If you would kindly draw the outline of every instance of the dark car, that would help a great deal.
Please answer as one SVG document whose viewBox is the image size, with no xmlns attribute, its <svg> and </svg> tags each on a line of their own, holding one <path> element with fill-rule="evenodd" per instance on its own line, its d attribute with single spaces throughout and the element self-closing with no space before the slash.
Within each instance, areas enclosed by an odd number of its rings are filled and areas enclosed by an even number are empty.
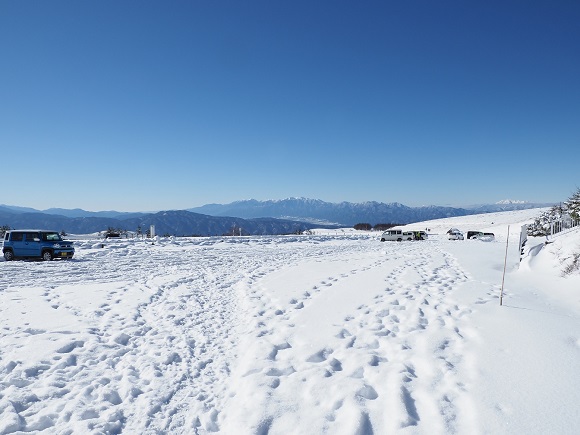
<svg viewBox="0 0 580 435">
<path fill-rule="evenodd" d="M 18 258 L 39 258 L 48 261 L 56 258 L 69 259 L 73 257 L 75 251 L 73 246 L 73 242 L 69 241 L 63 240 L 58 232 L 45 230 L 11 230 L 6 232 L 3 241 L 3 252 L 5 260 L 9 261 Z"/>
</svg>

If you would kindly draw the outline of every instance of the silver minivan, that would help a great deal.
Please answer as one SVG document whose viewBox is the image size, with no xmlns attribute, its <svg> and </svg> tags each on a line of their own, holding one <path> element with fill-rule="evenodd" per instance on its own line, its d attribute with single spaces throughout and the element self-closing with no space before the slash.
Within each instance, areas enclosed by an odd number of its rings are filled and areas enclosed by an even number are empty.
<svg viewBox="0 0 580 435">
<path fill-rule="evenodd" d="M 413 232 L 393 229 L 387 230 L 382 233 L 380 240 L 381 242 L 388 241 L 399 241 L 399 242 L 404 240 L 409 241 L 414 240 L 414 236 Z"/>
</svg>

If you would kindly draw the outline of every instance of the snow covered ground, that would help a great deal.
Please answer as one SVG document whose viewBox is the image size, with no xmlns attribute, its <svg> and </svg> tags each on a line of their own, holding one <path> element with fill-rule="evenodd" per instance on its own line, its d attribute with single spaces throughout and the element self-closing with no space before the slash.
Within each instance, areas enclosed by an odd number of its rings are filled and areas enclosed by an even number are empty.
<svg viewBox="0 0 580 435">
<path fill-rule="evenodd" d="M 430 240 L 418 242 L 378 242 L 378 234 L 352 231 L 317 231 L 311 236 L 174 239 L 105 241 L 79 237 L 74 261 L 0 261 L 0 433 L 81 433 L 368 434 L 576 434 L 580 425 L 580 272 L 563 278 L 562 271 L 580 251 L 580 230 L 559 236 L 546 246 L 543 239 L 529 240 L 523 262 L 519 262 L 518 242 L 520 226 L 538 214 L 538 209 L 444 219 L 406 226 L 411 229 L 430 229 Z M 495 242 L 446 240 L 445 232 L 452 227 L 495 232 Z M 503 306 L 499 302 L 507 238 L 509 242 Z"/>
</svg>

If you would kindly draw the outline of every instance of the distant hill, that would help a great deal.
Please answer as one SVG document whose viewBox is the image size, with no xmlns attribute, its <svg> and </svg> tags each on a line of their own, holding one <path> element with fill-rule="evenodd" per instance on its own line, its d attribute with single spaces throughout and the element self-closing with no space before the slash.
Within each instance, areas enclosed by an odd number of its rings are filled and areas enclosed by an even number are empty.
<svg viewBox="0 0 580 435">
<path fill-rule="evenodd" d="M 41 212 L 48 214 L 52 214 L 65 216 L 73 218 L 80 217 L 94 217 L 113 218 L 125 220 L 146 215 L 147 213 L 140 212 L 134 213 L 127 212 L 107 211 L 102 211 L 94 212 L 86 211 L 82 209 L 71 209 L 73 210 L 58 208 L 50 208 Z"/>
<path fill-rule="evenodd" d="M 143 214 L 139 216 L 126 219 L 121 219 L 102 217 L 71 217 L 37 212 L 33 213 L 12 212 L 4 207 L 0 209 L 0 224 L 19 229 L 30 228 L 38 228 L 51 229 L 76 234 L 85 234 L 101 232 L 111 228 L 135 232 L 140 227 L 144 233 L 151 225 L 155 225 L 157 235 L 172 235 L 183 236 L 198 235 L 205 236 L 231 234 L 242 235 L 259 235 L 288 234 L 313 228 L 317 225 L 305 222 L 267 218 L 246 219 L 230 217 L 218 217 L 199 214 L 186 211 L 166 211 L 150 214 Z"/>
<path fill-rule="evenodd" d="M 79 234 L 83 234 L 104 231 L 109 227 L 133 232 L 140 226 L 144 232 L 151 225 L 155 225 L 157 234 L 186 235 L 216 235 L 229 234 L 235 229 L 245 234 L 285 234 L 316 227 L 351 227 L 359 223 L 368 223 L 372 225 L 389 223 L 404 224 L 442 218 L 503 211 L 519 210 L 549 206 L 553 204 L 537 204 L 520 201 L 504 200 L 495 204 L 479 205 L 462 208 L 438 206 L 411 207 L 398 203 L 386 203 L 374 202 L 352 203 L 348 202 L 332 203 L 314 199 L 300 198 L 286 198 L 288 199 L 263 201 L 253 200 L 238 201 L 228 204 L 210 204 L 186 210 L 151 213 L 130 213 L 114 211 L 91 212 L 80 209 L 67 209 L 53 208 L 42 211 L 23 207 L 0 205 L 0 225 L 7 225 L 13 228 L 43 228 Z"/>
<path fill-rule="evenodd" d="M 73 209 L 52 208 L 44 210 L 39 210 L 31 208 L 6 205 L 1 204 L 0 207 L 0 211 L 19 213 L 40 213 L 63 216 L 72 218 L 81 217 L 101 217 L 108 218 L 127 219 L 145 215 L 151 213 L 139 212 L 135 213 L 112 211 L 100 211 L 96 212 L 88 211 L 79 208 Z"/>
</svg>

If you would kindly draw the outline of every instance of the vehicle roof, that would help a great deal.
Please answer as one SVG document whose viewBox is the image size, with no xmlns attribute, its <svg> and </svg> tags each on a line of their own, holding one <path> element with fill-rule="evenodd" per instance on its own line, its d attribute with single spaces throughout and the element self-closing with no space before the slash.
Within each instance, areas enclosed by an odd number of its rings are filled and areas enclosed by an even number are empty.
<svg viewBox="0 0 580 435">
<path fill-rule="evenodd" d="M 59 231 L 54 230 L 38 229 L 11 229 L 13 230 L 8 230 L 5 232 L 54 232 L 58 233 Z"/>
</svg>

